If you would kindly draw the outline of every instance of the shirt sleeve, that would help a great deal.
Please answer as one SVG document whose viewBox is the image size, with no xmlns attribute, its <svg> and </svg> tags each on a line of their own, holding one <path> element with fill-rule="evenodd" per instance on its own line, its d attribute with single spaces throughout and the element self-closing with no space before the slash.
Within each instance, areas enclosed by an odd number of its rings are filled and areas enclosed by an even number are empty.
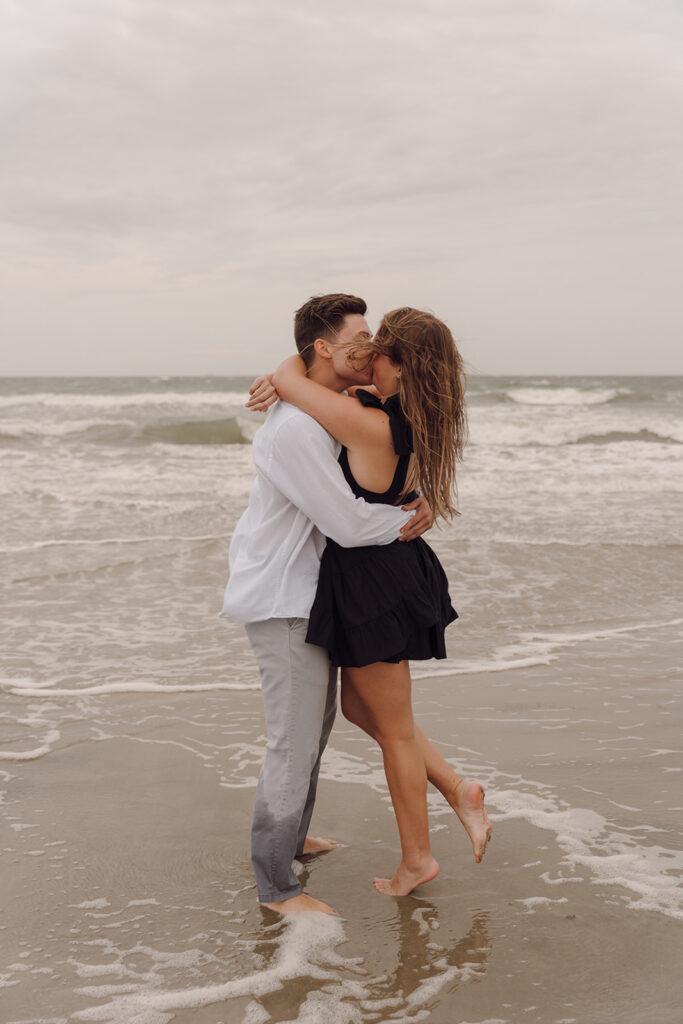
<svg viewBox="0 0 683 1024">
<path fill-rule="evenodd" d="M 286 421 L 278 430 L 262 470 L 278 490 L 310 519 L 322 533 L 343 547 L 358 547 L 389 544 L 398 538 L 401 527 L 408 523 L 414 513 L 405 512 L 394 506 L 369 503 L 353 494 L 336 459 L 335 450 L 338 446 L 319 424 L 304 416 Z"/>
</svg>

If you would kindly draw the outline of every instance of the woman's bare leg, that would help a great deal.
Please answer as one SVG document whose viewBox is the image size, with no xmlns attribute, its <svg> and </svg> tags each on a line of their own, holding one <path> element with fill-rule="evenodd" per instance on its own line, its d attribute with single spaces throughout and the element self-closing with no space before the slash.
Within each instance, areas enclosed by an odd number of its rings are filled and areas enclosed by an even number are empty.
<svg viewBox="0 0 683 1024">
<path fill-rule="evenodd" d="M 468 781 L 459 776 L 427 738 L 419 727 L 414 722 L 414 735 L 423 759 L 428 780 L 446 799 L 459 818 L 470 838 L 476 863 L 480 863 L 492 834 L 492 826 L 484 808 L 484 789 L 479 783 Z M 375 739 L 373 721 L 364 703 L 353 686 L 346 684 L 346 674 L 349 670 L 343 668 L 341 676 L 341 696 L 342 710 L 345 717 Z"/>
<path fill-rule="evenodd" d="M 416 739 L 411 704 L 411 684 L 408 662 L 396 664 L 378 663 L 365 667 L 345 670 L 346 682 L 365 709 L 373 728 L 373 734 L 382 749 L 385 773 L 396 817 L 401 844 L 402 859 L 392 879 L 375 878 L 374 883 L 378 891 L 391 895 L 406 895 L 418 886 L 434 878 L 438 872 L 438 864 L 431 855 L 426 797 L 427 779 L 424 759 Z"/>
</svg>

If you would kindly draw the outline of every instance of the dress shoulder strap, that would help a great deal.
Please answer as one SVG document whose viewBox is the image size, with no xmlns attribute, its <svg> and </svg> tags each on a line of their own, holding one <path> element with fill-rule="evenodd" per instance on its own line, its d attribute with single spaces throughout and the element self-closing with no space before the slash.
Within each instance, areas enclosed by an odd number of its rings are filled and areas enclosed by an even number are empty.
<svg viewBox="0 0 683 1024">
<path fill-rule="evenodd" d="M 363 389 L 358 389 L 355 395 L 364 407 L 378 408 L 388 414 L 394 449 L 397 455 L 408 455 L 413 452 L 412 435 L 412 430 L 401 407 L 398 394 L 390 396 L 383 403 L 377 395 Z"/>
</svg>

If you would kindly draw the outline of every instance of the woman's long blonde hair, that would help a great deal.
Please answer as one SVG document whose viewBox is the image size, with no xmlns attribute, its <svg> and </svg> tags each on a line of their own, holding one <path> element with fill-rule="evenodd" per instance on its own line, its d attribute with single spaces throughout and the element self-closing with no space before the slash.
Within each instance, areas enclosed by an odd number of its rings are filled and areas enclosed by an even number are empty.
<svg viewBox="0 0 683 1024">
<path fill-rule="evenodd" d="M 447 518 L 459 514 L 456 504 L 456 462 L 461 460 L 467 437 L 467 425 L 465 407 L 465 377 L 462 360 L 449 328 L 432 314 L 405 306 L 385 314 L 370 347 L 386 355 L 400 370 L 398 394 L 402 409 L 412 429 L 414 458 L 412 471 L 409 475 L 409 487 L 418 486 L 436 516 Z"/>
</svg>

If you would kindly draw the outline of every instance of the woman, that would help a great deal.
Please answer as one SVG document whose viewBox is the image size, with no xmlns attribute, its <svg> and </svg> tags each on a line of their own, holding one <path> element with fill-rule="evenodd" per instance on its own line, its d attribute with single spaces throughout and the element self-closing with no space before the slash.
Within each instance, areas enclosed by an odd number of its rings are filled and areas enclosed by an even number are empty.
<svg viewBox="0 0 683 1024">
<path fill-rule="evenodd" d="M 413 723 L 409 659 L 445 658 L 444 628 L 457 617 L 449 599 L 445 574 L 431 548 L 421 540 L 360 549 L 343 549 L 329 540 L 322 558 L 316 599 L 311 612 L 307 641 L 327 648 L 333 663 L 342 666 L 342 709 L 345 716 L 375 738 L 382 749 L 385 771 L 400 834 L 402 859 L 392 878 L 375 878 L 377 891 L 402 896 L 435 877 L 439 867 L 430 850 L 426 794 L 427 778 L 446 796 L 471 837 L 475 858 L 479 863 L 491 834 L 480 785 L 460 779 Z M 267 408 L 275 388 L 280 396 L 310 414 L 342 444 L 340 463 L 353 492 L 369 501 L 404 504 L 418 485 L 436 515 L 454 515 L 455 463 L 461 455 L 465 436 L 464 379 L 461 360 L 448 327 L 429 313 L 405 307 L 385 315 L 372 344 L 347 350 L 348 362 L 371 358 L 374 393 L 359 389 L 355 397 L 337 394 L 308 379 L 300 355 L 287 360 L 270 379 L 255 381 L 248 407 Z"/>
</svg>

